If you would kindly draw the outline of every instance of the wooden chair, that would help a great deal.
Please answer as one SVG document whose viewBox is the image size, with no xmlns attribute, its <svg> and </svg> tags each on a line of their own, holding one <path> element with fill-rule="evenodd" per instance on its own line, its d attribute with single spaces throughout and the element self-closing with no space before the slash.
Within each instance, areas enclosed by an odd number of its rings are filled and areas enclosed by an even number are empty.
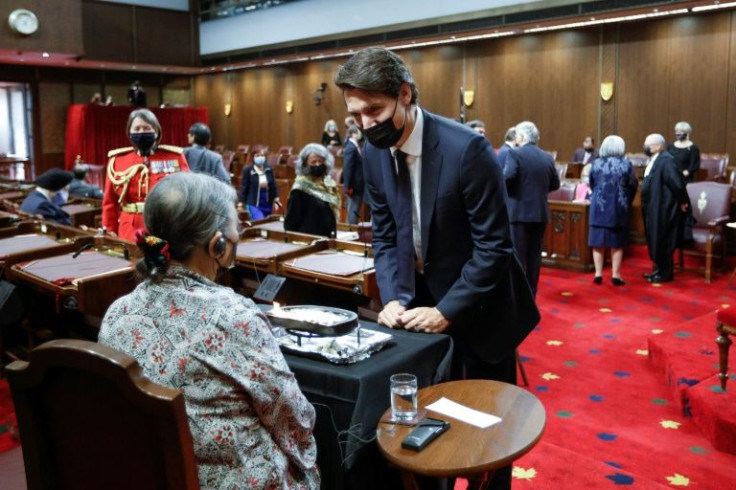
<svg viewBox="0 0 736 490">
<path fill-rule="evenodd" d="M 716 331 L 720 334 L 716 340 L 719 350 L 720 371 L 719 376 L 722 389 L 725 391 L 728 378 L 728 354 L 729 348 L 732 342 L 728 335 L 736 335 L 736 308 L 725 308 L 717 311 Z"/>
<path fill-rule="evenodd" d="M 559 179 L 562 182 L 566 177 L 568 167 L 568 163 L 555 163 L 555 167 L 557 171 Z"/>
<path fill-rule="evenodd" d="M 278 151 L 278 153 L 283 154 L 289 155 L 292 154 L 293 150 L 293 146 L 281 146 Z"/>
<path fill-rule="evenodd" d="M 705 154 L 701 154 L 700 168 L 708 172 L 704 180 L 720 182 L 723 183 L 727 182 L 727 173 L 729 158 L 728 154 Z"/>
<path fill-rule="evenodd" d="M 706 284 L 711 282 L 712 259 L 714 254 L 719 255 L 724 273 L 726 269 L 726 253 L 725 224 L 730 220 L 729 216 L 731 201 L 731 185 L 708 181 L 691 183 L 686 186 L 691 205 L 694 220 L 693 231 L 694 244 L 692 248 L 684 252 L 691 255 L 705 256 L 705 274 Z M 684 250 L 680 249 L 680 262 L 683 263 L 682 254 Z"/>
<path fill-rule="evenodd" d="M 262 151 L 266 153 L 268 153 L 269 149 L 269 145 L 261 144 L 253 144 L 251 153 L 257 153 Z"/>
<path fill-rule="evenodd" d="M 142 375 L 141 368 L 134 359 L 108 347 L 88 341 L 64 339 L 49 342 L 33 350 L 29 362 L 15 360 L 6 370 L 18 420 L 27 480 L 29 490 L 50 489 L 199 489 L 197 468 L 182 392 L 152 383 Z"/>
<path fill-rule="evenodd" d="M 274 167 L 280 164 L 281 154 L 277 153 L 274 153 L 267 156 L 267 163 L 272 167 Z"/>
</svg>

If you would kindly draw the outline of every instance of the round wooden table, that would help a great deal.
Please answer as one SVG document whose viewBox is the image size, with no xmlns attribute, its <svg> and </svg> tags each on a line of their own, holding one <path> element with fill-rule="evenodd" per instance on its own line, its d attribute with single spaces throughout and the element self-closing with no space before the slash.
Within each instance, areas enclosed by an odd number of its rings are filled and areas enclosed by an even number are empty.
<svg viewBox="0 0 736 490">
<path fill-rule="evenodd" d="M 540 439 L 545 426 L 546 414 L 541 402 L 532 394 L 514 385 L 490 380 L 464 380 L 439 384 L 421 389 L 418 393 L 418 406 L 420 410 L 443 397 L 471 408 L 500 417 L 503 421 L 483 429 L 438 413 L 427 410 L 425 416 L 450 421 L 451 427 L 421 451 L 417 452 L 401 448 L 401 442 L 413 428 L 381 422 L 377 430 L 377 439 L 380 450 L 389 461 L 406 472 L 436 477 L 461 477 L 477 481 L 487 481 L 486 475 L 499 468 L 506 466 L 529 451 Z M 391 416 L 389 407 L 382 420 Z M 405 486 L 412 489 L 405 475 Z"/>
</svg>

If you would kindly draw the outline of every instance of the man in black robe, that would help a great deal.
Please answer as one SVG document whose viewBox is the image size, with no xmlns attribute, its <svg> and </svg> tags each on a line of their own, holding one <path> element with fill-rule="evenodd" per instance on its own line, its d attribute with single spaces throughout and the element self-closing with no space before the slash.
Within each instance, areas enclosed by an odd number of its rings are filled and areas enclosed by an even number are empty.
<svg viewBox="0 0 736 490">
<path fill-rule="evenodd" d="M 673 280 L 673 254 L 675 250 L 678 226 L 688 205 L 688 198 L 685 184 L 672 157 L 666 150 L 665 138 L 659 134 L 651 134 L 645 140 L 644 151 L 649 157 L 641 192 L 642 209 L 645 234 L 650 257 L 654 263 L 653 273 L 643 275 L 652 283 L 667 282 Z"/>
</svg>

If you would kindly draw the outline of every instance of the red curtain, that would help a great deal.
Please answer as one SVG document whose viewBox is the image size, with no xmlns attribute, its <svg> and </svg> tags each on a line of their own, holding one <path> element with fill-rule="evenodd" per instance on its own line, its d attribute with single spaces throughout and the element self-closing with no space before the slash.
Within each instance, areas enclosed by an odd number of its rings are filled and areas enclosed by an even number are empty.
<svg viewBox="0 0 736 490">
<path fill-rule="evenodd" d="M 104 106 L 89 104 L 70 105 L 68 110 L 66 130 L 65 160 L 66 168 L 72 169 L 77 155 L 81 155 L 83 162 L 105 165 L 107 161 L 107 152 L 114 149 L 131 145 L 125 130 L 128 116 L 134 108 L 129 106 Z M 183 108 L 150 108 L 158 118 L 162 128 L 162 136 L 161 143 L 180 146 L 187 146 L 187 133 L 190 126 L 196 122 L 208 123 L 208 109 L 204 107 L 187 107 Z"/>
</svg>

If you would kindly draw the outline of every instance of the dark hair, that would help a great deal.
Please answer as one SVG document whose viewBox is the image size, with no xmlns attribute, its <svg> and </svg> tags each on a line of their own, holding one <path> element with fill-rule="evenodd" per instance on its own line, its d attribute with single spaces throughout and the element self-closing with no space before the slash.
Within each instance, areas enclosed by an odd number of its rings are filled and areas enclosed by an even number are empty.
<svg viewBox="0 0 736 490">
<path fill-rule="evenodd" d="M 370 93 L 378 93 L 397 98 L 403 83 L 409 84 L 412 93 L 411 104 L 415 104 L 419 95 L 419 91 L 415 85 L 414 80 L 409 70 L 401 58 L 387 49 L 378 47 L 369 47 L 358 52 L 354 55 L 344 64 L 339 67 L 334 83 L 343 90 L 354 88 Z"/>
<path fill-rule="evenodd" d="M 185 261 L 196 246 L 206 246 L 217 232 L 227 230 L 233 223 L 237 223 L 236 194 L 232 187 L 207 174 L 187 172 L 179 172 L 170 175 L 158 182 L 146 197 L 143 215 L 146 231 L 151 235 L 168 243 L 168 254 L 172 260 Z M 168 260 L 164 263 L 144 258 L 137 265 L 137 272 L 143 277 L 158 281 L 168 268 Z M 153 253 L 159 252 L 154 249 Z"/>
<path fill-rule="evenodd" d="M 73 169 L 73 174 L 75 179 L 79 180 L 83 180 L 88 172 L 89 167 L 87 164 L 81 163 L 76 163 Z"/>
<path fill-rule="evenodd" d="M 479 120 L 473 120 L 466 123 L 464 124 L 469 127 L 473 129 L 474 129 L 478 127 L 483 128 L 485 128 L 485 123 Z"/>
<path fill-rule="evenodd" d="M 194 137 L 194 143 L 201 146 L 205 146 L 210 141 L 211 137 L 211 132 L 209 128 L 205 124 L 199 122 L 195 123 L 189 128 L 188 133 Z"/>
</svg>

